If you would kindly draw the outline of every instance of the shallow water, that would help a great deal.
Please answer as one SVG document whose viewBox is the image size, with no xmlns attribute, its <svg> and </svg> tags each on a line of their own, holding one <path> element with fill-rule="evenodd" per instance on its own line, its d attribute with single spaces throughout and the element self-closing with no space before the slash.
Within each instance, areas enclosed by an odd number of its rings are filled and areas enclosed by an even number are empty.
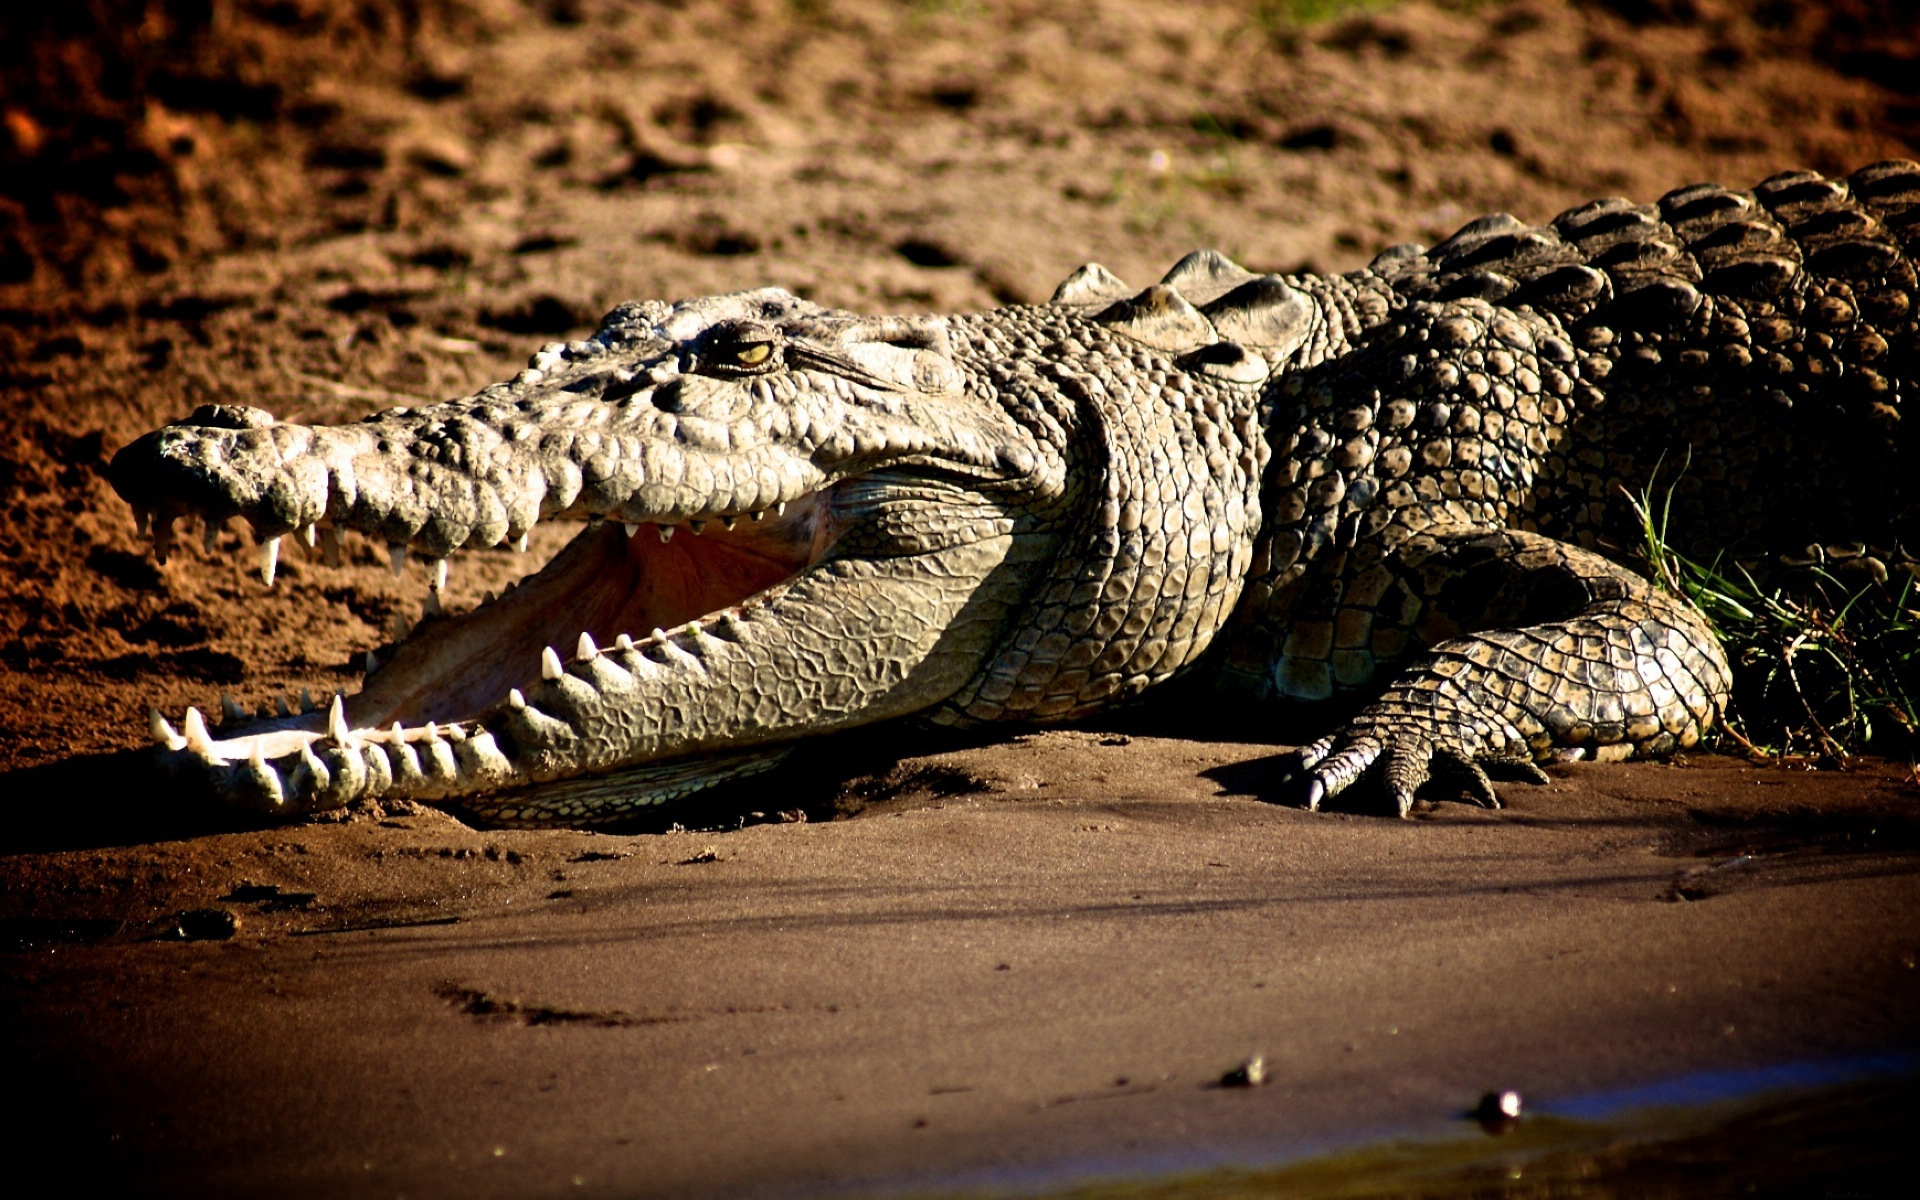
<svg viewBox="0 0 1920 1200">
<path fill-rule="evenodd" d="M 1463 1115 L 1457 1135 L 1431 1138 L 1396 1138 L 1268 1166 L 1233 1166 L 1132 1178 L 1117 1175 L 1034 1189 L 1017 1185 L 919 1194 L 945 1198 L 1034 1197 L 1049 1200 L 1239 1200 L 1256 1197 L 1296 1197 L 1308 1200 L 1367 1197 L 1653 1197 L 1808 1196 L 1854 1200 L 1912 1194 L 1920 1162 L 1920 1059 L 1906 1053 L 1787 1064 L 1758 1069 L 1699 1073 L 1643 1085 L 1574 1097 L 1531 1112 L 1503 1131 L 1483 1128 Z"/>
</svg>

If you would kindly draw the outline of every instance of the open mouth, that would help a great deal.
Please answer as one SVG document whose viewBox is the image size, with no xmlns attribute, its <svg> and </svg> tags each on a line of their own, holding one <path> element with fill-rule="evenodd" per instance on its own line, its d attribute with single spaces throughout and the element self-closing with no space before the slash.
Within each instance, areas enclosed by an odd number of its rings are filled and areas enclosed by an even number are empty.
<svg viewBox="0 0 1920 1200">
<path fill-rule="evenodd" d="M 525 783 L 503 712 L 527 713 L 527 695 L 574 672 L 590 677 L 608 667 L 630 677 L 702 664 L 703 652 L 718 642 L 738 642 L 740 626 L 832 548 L 831 489 L 757 511 L 689 519 L 673 525 L 592 519 L 547 565 L 463 614 L 436 612 L 440 571 L 426 618 L 388 652 L 357 694 L 336 696 L 328 708 L 252 717 L 228 699 L 216 728 L 192 708 L 179 731 L 156 712 L 150 718 L 154 740 L 167 750 L 185 752 L 228 775 L 225 785 L 271 810 L 335 777 L 342 751 L 352 751 L 354 761 L 385 762 L 407 789 L 423 796 L 481 785 Z M 339 528 L 325 525 L 303 540 L 338 550 Z M 262 571 L 270 583 L 278 546 L 263 541 Z M 154 522 L 156 544 L 170 541 L 172 520 Z"/>
</svg>

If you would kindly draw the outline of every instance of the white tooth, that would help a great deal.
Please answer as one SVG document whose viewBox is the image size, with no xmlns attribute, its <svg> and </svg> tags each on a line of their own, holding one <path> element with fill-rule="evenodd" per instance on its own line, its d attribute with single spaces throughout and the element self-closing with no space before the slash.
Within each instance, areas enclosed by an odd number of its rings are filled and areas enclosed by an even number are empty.
<svg viewBox="0 0 1920 1200">
<path fill-rule="evenodd" d="M 252 740 L 248 764 L 255 778 L 265 787 L 269 798 L 275 806 L 284 805 L 285 799 L 278 772 L 269 767 L 265 760 L 260 739 L 256 738 Z"/>
<path fill-rule="evenodd" d="M 331 774 L 327 767 L 313 752 L 311 743 L 302 743 L 300 751 L 300 766 L 310 778 L 309 794 L 317 794 L 324 790 L 331 778 Z"/>
<path fill-rule="evenodd" d="M 614 645 L 618 651 L 629 652 L 633 650 L 634 644 L 632 638 L 627 633 L 622 633 L 616 636 Z"/>
<path fill-rule="evenodd" d="M 698 536 L 703 534 L 706 524 L 705 520 L 696 519 L 688 521 L 688 527 L 694 535 Z"/>
<path fill-rule="evenodd" d="M 675 531 L 673 526 L 661 524 L 657 526 L 659 538 L 662 543 L 670 542 Z"/>
<path fill-rule="evenodd" d="M 764 510 L 756 510 L 749 514 L 752 521 L 757 522 L 764 520 L 766 514 Z"/>
<path fill-rule="evenodd" d="M 342 551 L 340 531 L 336 526 L 328 525 L 319 530 L 323 563 L 329 567 L 338 568 L 342 562 Z"/>
<path fill-rule="evenodd" d="M 247 715 L 246 710 L 229 694 L 222 692 L 220 698 L 222 711 L 223 723 L 231 723 L 245 720 Z"/>
<path fill-rule="evenodd" d="M 448 559 L 442 558 L 435 561 L 432 573 L 430 587 L 433 592 L 443 592 L 447 584 L 448 572 Z"/>
<path fill-rule="evenodd" d="M 527 704 L 523 693 L 517 688 L 511 688 L 508 699 L 510 707 L 517 710 L 526 708 Z"/>
<path fill-rule="evenodd" d="M 264 585 L 269 588 L 273 587 L 277 566 L 281 538 L 276 536 L 268 539 L 262 543 L 259 549 L 261 577 Z"/>
<path fill-rule="evenodd" d="M 369 675 L 375 672 L 378 668 L 379 664 L 376 656 L 372 650 L 366 650 L 364 657 L 364 672 Z"/>
<path fill-rule="evenodd" d="M 303 714 L 316 711 L 317 706 L 309 689 L 302 687 L 299 696 L 300 707 Z"/>
<path fill-rule="evenodd" d="M 189 707 L 186 711 L 183 727 L 186 748 L 196 753 L 207 754 L 211 753 L 211 739 L 203 718 L 197 708 Z"/>
<path fill-rule="evenodd" d="M 563 672 L 561 661 L 552 646 L 543 648 L 541 659 L 542 679 L 550 681 L 559 679 Z"/>
<path fill-rule="evenodd" d="M 404 728 L 401 722 L 396 719 L 390 728 L 390 737 L 392 742 L 396 744 L 403 744 L 405 740 Z"/>
<path fill-rule="evenodd" d="M 149 730 L 154 741 L 172 751 L 178 751 L 185 748 L 186 740 L 178 734 L 162 715 L 157 708 L 149 708 Z"/>
<path fill-rule="evenodd" d="M 438 739 L 438 727 L 436 723 L 430 720 L 424 724 L 423 729 L 425 736 L 425 740 L 430 742 Z"/>
<path fill-rule="evenodd" d="M 347 745 L 351 736 L 351 732 L 344 717 L 344 705 L 342 697 L 336 693 L 329 710 L 328 719 L 328 734 L 335 744 L 343 746 Z"/>
<path fill-rule="evenodd" d="M 657 627 L 652 630 L 650 637 L 652 641 L 664 643 L 667 636 L 664 630 Z"/>
<path fill-rule="evenodd" d="M 292 711 L 287 696 L 283 694 L 275 696 L 274 701 L 278 716 L 285 718 L 292 716 Z"/>
<path fill-rule="evenodd" d="M 152 530 L 152 537 L 156 561 L 164 566 L 168 559 L 174 542 L 173 518 L 169 516 L 157 519 Z"/>
<path fill-rule="evenodd" d="M 405 543 L 392 541 L 389 545 L 391 571 L 397 579 L 401 577 L 407 561 L 407 547 Z"/>
<path fill-rule="evenodd" d="M 579 660 L 590 661 L 598 655 L 598 649 L 587 631 L 582 631 L 579 637 L 576 650 L 576 656 Z"/>
<path fill-rule="evenodd" d="M 729 515 L 720 518 L 722 525 L 726 530 L 731 531 L 735 528 L 738 519 L 736 515 Z"/>
<path fill-rule="evenodd" d="M 303 543 L 310 549 L 314 548 L 317 543 L 317 531 L 315 525 L 310 523 L 302 527 L 299 531 L 299 535 Z"/>
<path fill-rule="evenodd" d="M 215 549 L 216 540 L 221 528 L 220 524 L 210 519 L 202 519 L 202 539 L 203 553 L 210 557 Z"/>
<path fill-rule="evenodd" d="M 422 615 L 423 619 L 442 615 L 443 607 L 438 590 L 430 589 L 423 602 Z"/>
<path fill-rule="evenodd" d="M 640 527 L 638 523 L 626 522 L 623 526 L 625 533 L 628 538 L 632 538 L 638 531 Z"/>
<path fill-rule="evenodd" d="M 524 532 L 514 540 L 512 544 L 515 551 L 521 553 L 527 552 L 528 544 L 528 534 Z"/>
<path fill-rule="evenodd" d="M 781 501 L 776 503 L 775 510 L 776 514 L 783 516 L 787 509 L 787 502 Z"/>
</svg>

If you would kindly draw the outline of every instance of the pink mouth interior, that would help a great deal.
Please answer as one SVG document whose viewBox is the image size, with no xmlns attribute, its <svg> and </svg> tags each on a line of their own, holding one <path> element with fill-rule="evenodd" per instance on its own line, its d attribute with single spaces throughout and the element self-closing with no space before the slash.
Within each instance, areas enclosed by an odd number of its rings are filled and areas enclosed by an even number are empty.
<svg viewBox="0 0 1920 1200">
<path fill-rule="evenodd" d="M 682 525 L 670 542 L 661 542 L 656 525 L 643 524 L 631 538 L 620 523 L 609 522 L 584 530 L 543 569 L 506 594 L 468 613 L 426 621 L 396 648 L 394 655 L 347 704 L 348 720 L 357 729 L 400 721 L 408 726 L 468 719 L 505 698 L 510 687 L 526 688 L 540 677 L 540 652 L 550 645 L 565 659 L 570 658 L 583 630 L 603 647 L 624 632 L 636 640 L 726 610 L 789 579 L 817 558 L 812 505 L 803 501 L 784 517 L 757 522 L 739 521 L 732 531 L 713 521 L 700 536 Z"/>
</svg>

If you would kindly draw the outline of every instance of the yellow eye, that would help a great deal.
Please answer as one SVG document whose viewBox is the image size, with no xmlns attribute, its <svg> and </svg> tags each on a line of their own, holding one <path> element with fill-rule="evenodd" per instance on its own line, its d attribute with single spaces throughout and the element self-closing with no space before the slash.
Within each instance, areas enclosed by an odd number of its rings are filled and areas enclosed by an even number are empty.
<svg viewBox="0 0 1920 1200">
<path fill-rule="evenodd" d="M 743 347 L 736 352 L 736 361 L 740 364 L 746 366 L 757 366 L 767 361 L 771 354 L 772 347 L 770 343 L 761 342 Z"/>
</svg>

